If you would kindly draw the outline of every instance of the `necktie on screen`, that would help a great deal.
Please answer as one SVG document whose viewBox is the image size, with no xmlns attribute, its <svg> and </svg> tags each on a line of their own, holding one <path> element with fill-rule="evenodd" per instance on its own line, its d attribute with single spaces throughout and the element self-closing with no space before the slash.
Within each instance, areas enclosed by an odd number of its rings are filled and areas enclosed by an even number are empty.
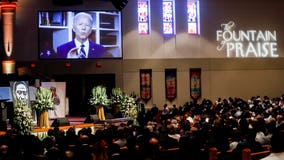
<svg viewBox="0 0 284 160">
<path fill-rule="evenodd" d="M 80 47 L 80 56 L 78 57 L 83 58 L 87 58 L 86 55 L 86 53 L 84 47 L 85 47 L 83 43 Z"/>
</svg>

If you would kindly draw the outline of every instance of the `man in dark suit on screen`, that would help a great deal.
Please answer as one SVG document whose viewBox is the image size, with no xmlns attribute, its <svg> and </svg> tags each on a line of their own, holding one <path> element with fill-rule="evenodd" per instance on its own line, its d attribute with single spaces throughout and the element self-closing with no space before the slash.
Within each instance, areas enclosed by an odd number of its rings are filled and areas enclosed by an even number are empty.
<svg viewBox="0 0 284 160">
<path fill-rule="evenodd" d="M 73 23 L 73 27 L 72 29 L 75 34 L 75 38 L 71 41 L 61 45 L 57 48 L 57 58 L 66 58 L 70 59 L 87 58 L 104 58 L 111 57 L 111 56 L 107 54 L 105 47 L 99 44 L 97 44 L 88 39 L 89 36 L 92 32 L 93 20 L 91 15 L 87 13 L 83 12 L 80 12 L 75 15 Z"/>
</svg>

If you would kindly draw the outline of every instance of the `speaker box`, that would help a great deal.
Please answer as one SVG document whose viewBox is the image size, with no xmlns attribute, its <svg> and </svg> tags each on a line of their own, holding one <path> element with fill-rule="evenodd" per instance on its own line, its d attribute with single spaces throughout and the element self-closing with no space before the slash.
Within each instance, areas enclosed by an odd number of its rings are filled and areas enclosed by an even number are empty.
<svg viewBox="0 0 284 160">
<path fill-rule="evenodd" d="M 95 123 L 99 121 L 100 121 L 97 115 L 95 113 L 94 115 L 90 115 L 85 119 L 84 123 Z"/>
<path fill-rule="evenodd" d="M 69 126 L 70 124 L 69 120 L 66 118 L 58 118 L 54 120 L 51 126 L 54 127 L 65 126 Z"/>
<path fill-rule="evenodd" d="M 6 121 L 0 121 L 0 131 L 7 131 L 7 125 Z"/>
<path fill-rule="evenodd" d="M 111 0 L 114 7 L 117 9 L 121 11 L 123 8 L 124 10 L 125 5 L 126 6 L 128 2 L 128 0 Z"/>
</svg>

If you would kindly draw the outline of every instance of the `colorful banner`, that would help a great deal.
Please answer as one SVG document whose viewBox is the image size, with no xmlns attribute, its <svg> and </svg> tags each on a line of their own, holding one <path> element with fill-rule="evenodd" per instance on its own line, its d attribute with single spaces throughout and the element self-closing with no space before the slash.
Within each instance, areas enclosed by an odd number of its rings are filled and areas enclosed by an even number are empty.
<svg viewBox="0 0 284 160">
<path fill-rule="evenodd" d="M 192 99 L 197 100 L 201 97 L 201 69 L 199 68 L 193 68 L 195 69 L 190 69 L 190 95 Z"/>
<path fill-rule="evenodd" d="M 167 100 L 172 101 L 176 98 L 177 94 L 177 70 L 175 69 L 165 69 L 165 83 L 166 99 L 169 99 Z"/>
<path fill-rule="evenodd" d="M 140 95 L 141 99 L 145 101 L 146 102 L 147 102 L 151 99 L 152 93 L 151 89 L 152 77 L 152 70 L 150 69 L 141 69 L 140 72 Z"/>
</svg>

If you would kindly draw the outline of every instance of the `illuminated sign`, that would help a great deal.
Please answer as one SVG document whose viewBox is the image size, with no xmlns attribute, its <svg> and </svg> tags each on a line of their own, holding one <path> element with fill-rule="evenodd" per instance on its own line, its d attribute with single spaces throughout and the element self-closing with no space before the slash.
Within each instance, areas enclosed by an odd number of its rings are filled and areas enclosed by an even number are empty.
<svg viewBox="0 0 284 160">
<path fill-rule="evenodd" d="M 260 57 L 258 58 L 267 57 L 280 57 L 277 53 L 277 35 L 275 30 L 272 31 L 268 30 L 234 30 L 236 24 L 232 21 L 229 22 L 221 25 L 222 30 L 217 30 L 216 33 L 216 39 L 219 43 L 217 47 L 217 51 L 225 50 L 227 55 L 227 57 L 238 57 L 242 58 L 249 57 Z"/>
</svg>

